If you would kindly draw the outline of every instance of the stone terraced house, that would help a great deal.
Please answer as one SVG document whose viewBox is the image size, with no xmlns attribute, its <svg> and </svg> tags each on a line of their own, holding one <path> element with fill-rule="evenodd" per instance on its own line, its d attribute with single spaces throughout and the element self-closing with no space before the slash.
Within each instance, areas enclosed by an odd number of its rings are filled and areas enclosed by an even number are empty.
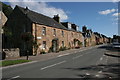
<svg viewBox="0 0 120 80">
<path fill-rule="evenodd" d="M 46 52 L 50 51 L 51 48 L 53 52 L 57 52 L 62 47 L 71 48 L 80 47 L 82 46 L 83 38 L 82 33 L 77 29 L 80 28 L 76 25 L 71 23 L 65 22 L 66 25 L 64 25 L 64 22 L 60 23 L 60 19 L 59 15 L 56 15 L 52 18 L 46 16 L 36 12 L 30 10 L 26 7 L 27 8 L 21 8 L 23 7 L 16 6 L 10 16 L 7 22 L 6 21 L 6 26 L 12 33 L 12 41 L 7 41 L 5 45 L 6 48 L 19 48 L 20 50 L 20 54 L 21 56 L 26 55 L 26 45 L 25 43 L 21 38 L 22 33 L 26 32 L 30 32 L 34 37 L 34 38 L 37 42 L 38 46 L 37 53 L 38 54 L 42 51 L 44 50 Z M 33 46 L 30 42 L 29 44 L 27 44 L 29 47 L 29 54 L 32 55 L 36 55 L 36 52 L 35 54 Z"/>
</svg>

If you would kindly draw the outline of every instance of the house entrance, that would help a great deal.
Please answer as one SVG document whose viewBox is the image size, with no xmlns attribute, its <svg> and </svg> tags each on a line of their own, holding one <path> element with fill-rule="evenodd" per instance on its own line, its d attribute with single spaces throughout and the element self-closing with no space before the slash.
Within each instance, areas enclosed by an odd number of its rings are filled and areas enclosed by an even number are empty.
<svg viewBox="0 0 120 80">
<path fill-rule="evenodd" d="M 51 51 L 56 52 L 57 52 L 59 48 L 58 42 L 58 38 L 56 38 L 52 40 L 52 45 L 53 49 L 52 47 L 53 50 Z"/>
</svg>

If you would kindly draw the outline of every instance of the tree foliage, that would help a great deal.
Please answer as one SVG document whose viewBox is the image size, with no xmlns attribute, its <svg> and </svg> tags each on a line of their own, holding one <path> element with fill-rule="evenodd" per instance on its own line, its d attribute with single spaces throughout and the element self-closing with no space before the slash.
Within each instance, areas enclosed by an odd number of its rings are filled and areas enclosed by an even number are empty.
<svg viewBox="0 0 120 80">
<path fill-rule="evenodd" d="M 3 13 L 7 16 L 5 17 L 9 17 L 13 10 L 13 8 L 11 6 L 4 3 L 0 2 L 1 5 L 2 3 L 2 9 Z"/>
<path fill-rule="evenodd" d="M 21 35 L 22 40 L 25 40 L 23 41 L 28 42 L 33 40 L 33 36 L 30 32 L 26 32 Z"/>
</svg>

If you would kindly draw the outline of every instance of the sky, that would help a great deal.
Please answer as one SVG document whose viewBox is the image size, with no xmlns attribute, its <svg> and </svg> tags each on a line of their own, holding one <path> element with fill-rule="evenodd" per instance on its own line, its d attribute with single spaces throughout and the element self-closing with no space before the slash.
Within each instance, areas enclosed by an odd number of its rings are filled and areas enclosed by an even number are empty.
<svg viewBox="0 0 120 80">
<path fill-rule="evenodd" d="M 94 32 L 98 32 L 105 35 L 109 37 L 113 37 L 111 36 L 119 34 L 118 33 L 118 14 L 119 16 L 118 9 L 118 4 L 115 2 L 7 2 L 7 4 L 11 5 L 14 9 L 15 5 L 18 5 L 22 7 L 26 7 L 26 5 L 29 9 L 39 13 L 41 13 L 47 16 L 52 17 L 57 14 L 59 14 L 60 18 L 62 22 L 69 22 L 74 23 L 79 26 L 79 30 L 82 31 L 82 26 L 86 25 L 88 29 L 92 29 Z"/>
</svg>

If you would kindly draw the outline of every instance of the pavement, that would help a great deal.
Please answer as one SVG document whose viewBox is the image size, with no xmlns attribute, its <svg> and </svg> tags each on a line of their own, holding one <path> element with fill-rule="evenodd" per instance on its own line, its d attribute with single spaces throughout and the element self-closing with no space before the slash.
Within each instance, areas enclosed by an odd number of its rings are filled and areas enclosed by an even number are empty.
<svg viewBox="0 0 120 80">
<path fill-rule="evenodd" d="M 77 49 L 73 49 L 62 51 L 55 53 L 55 52 L 43 54 L 41 54 L 34 56 L 29 56 L 29 60 L 36 61 L 42 61 L 54 58 L 59 57 L 65 56 L 70 54 L 77 53 L 77 52 L 86 50 L 97 47 L 101 46 L 103 45 L 95 45 L 97 46 L 85 47 Z M 15 60 L 22 59 L 26 59 L 26 56 L 22 57 L 12 58 L 4 59 L 7 60 Z"/>
<path fill-rule="evenodd" d="M 105 53 L 105 55 L 113 57 L 118 57 L 119 59 L 120 55 L 120 49 L 113 48 L 112 45 L 108 45 L 107 50 Z"/>
<path fill-rule="evenodd" d="M 61 78 L 71 78 L 71 79 L 75 78 L 80 79 L 78 78 L 87 79 L 91 79 L 91 78 L 96 80 L 96 78 L 98 79 L 105 78 L 105 80 L 113 79 L 115 78 L 119 78 L 120 74 L 119 72 L 120 70 L 120 62 L 117 60 L 120 59 L 120 58 L 104 55 L 105 52 L 108 51 L 106 46 L 102 46 L 104 45 L 97 47 L 93 47 L 85 50 L 81 49 L 78 49 L 78 51 L 74 50 L 72 51 L 75 53 L 71 53 L 68 51 L 71 54 L 65 53 L 68 55 L 63 55 L 62 53 L 56 56 L 58 57 L 42 61 L 38 61 L 40 60 L 40 58 L 37 62 L 29 64 L 18 66 L 11 67 L 7 68 L 3 68 L 2 71 L 2 76 L 3 80 L 9 79 L 10 80 L 29 80 L 38 80 L 50 78 L 48 80 L 51 78 L 57 80 L 59 80 Z M 82 50 L 84 51 L 81 51 Z M 77 52 L 74 52 L 75 51 Z"/>
<path fill-rule="evenodd" d="M 120 57 L 120 52 L 115 51 L 117 52 L 108 51 L 104 53 L 106 54 L 104 55 L 115 57 Z"/>
</svg>

